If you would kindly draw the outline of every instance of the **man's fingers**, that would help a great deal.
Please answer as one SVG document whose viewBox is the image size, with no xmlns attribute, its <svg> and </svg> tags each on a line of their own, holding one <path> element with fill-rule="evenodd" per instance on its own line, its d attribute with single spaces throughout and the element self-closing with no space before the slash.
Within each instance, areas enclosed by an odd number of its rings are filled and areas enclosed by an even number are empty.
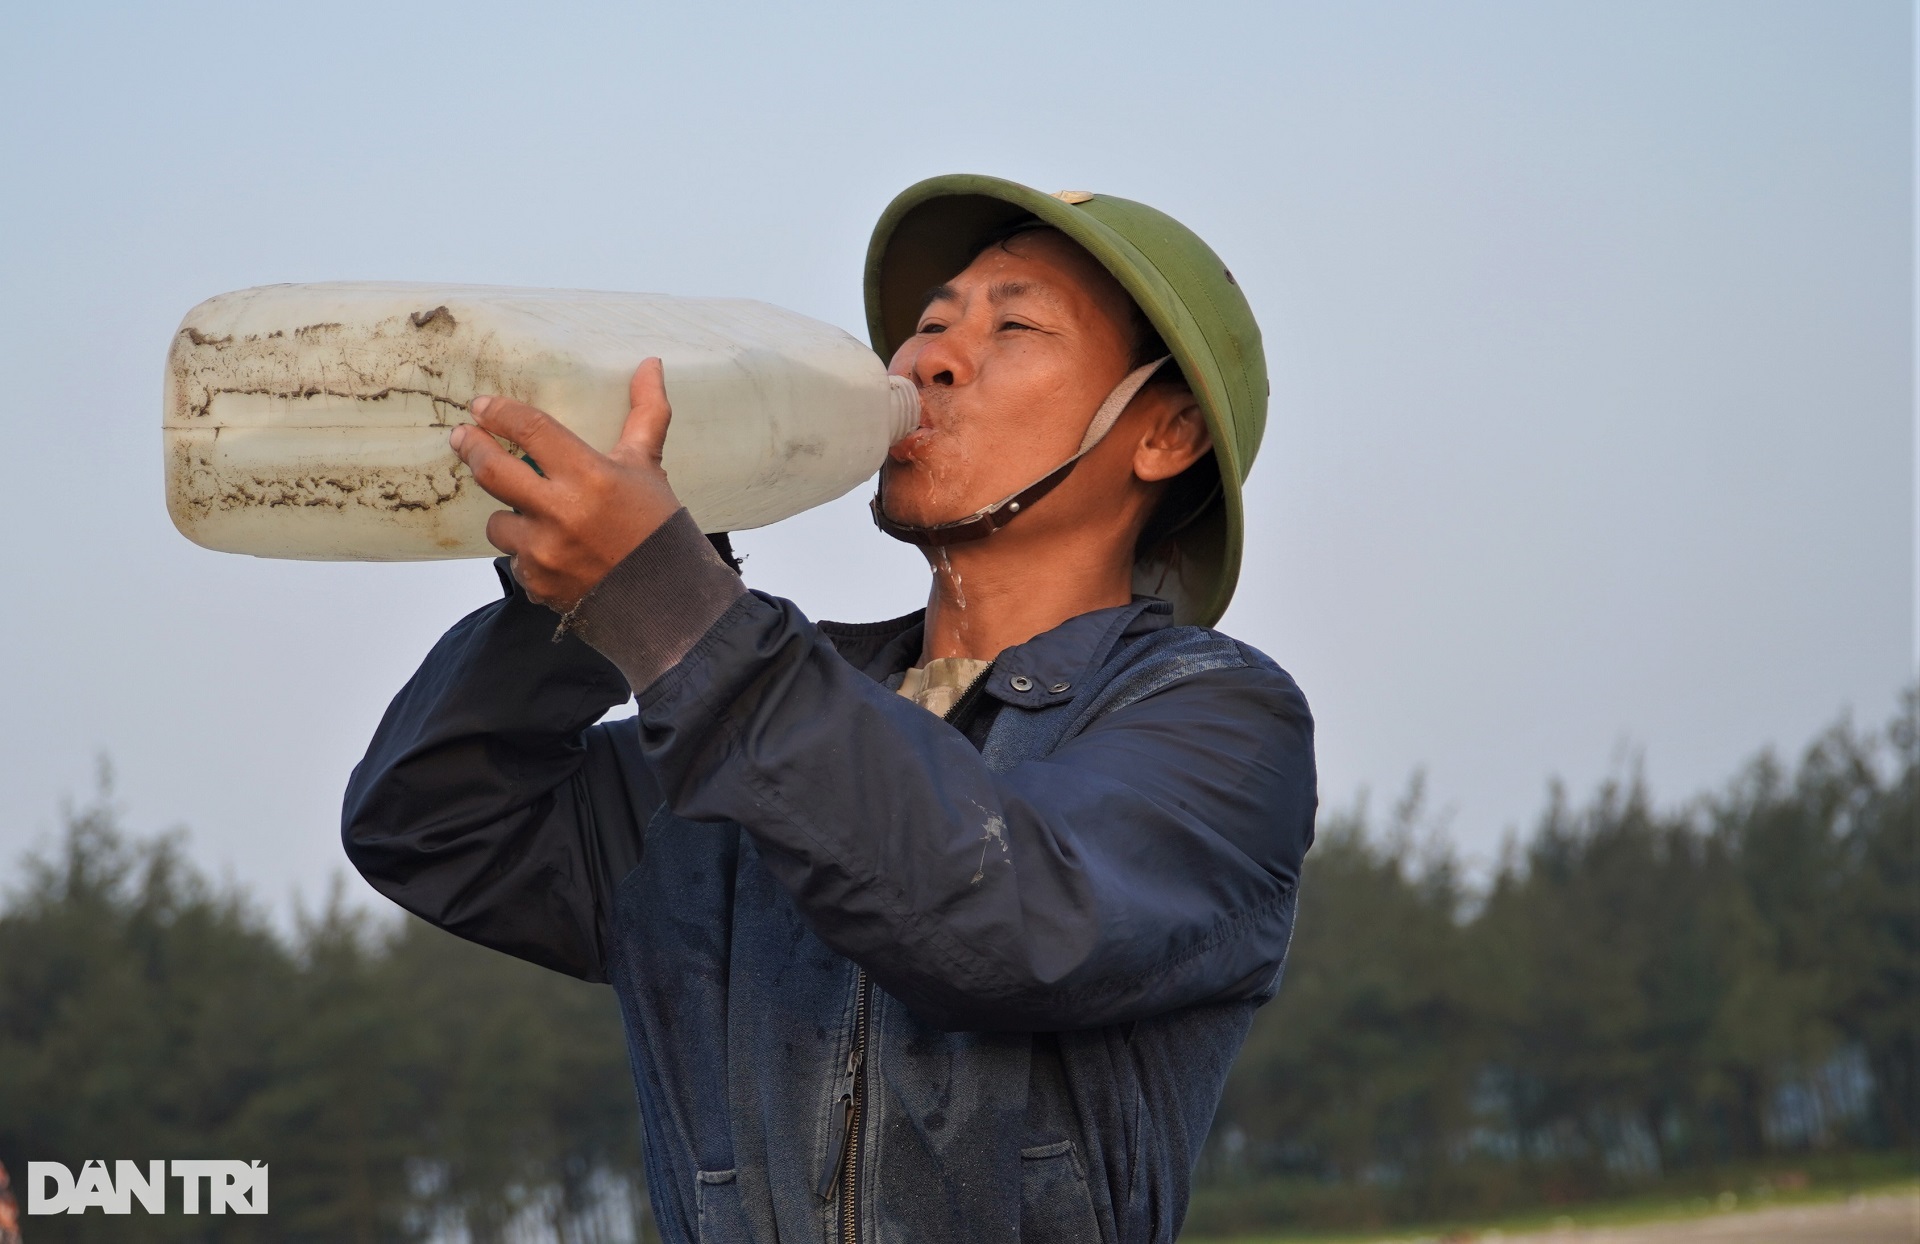
<svg viewBox="0 0 1920 1244">
<path fill-rule="evenodd" d="M 512 558 L 512 574 L 531 600 L 562 610 L 571 608 L 678 506 L 657 463 L 670 414 L 657 358 L 637 370 L 629 389 L 633 404 L 625 429 L 611 456 L 603 455 L 549 416 L 520 402 L 494 396 L 476 397 L 470 407 L 475 423 L 453 429 L 449 442 L 484 490 L 514 508 L 514 512 L 491 514 L 485 527 L 489 541 Z M 524 450 L 539 466 L 520 461 L 512 448 L 502 450 L 495 437 Z"/>
<path fill-rule="evenodd" d="M 664 386 L 664 369 L 660 358 L 645 359 L 636 369 L 630 381 L 630 409 L 614 454 L 631 464 L 642 461 L 659 464 L 672 415 L 671 408 Z"/>
<path fill-rule="evenodd" d="M 544 545 L 550 549 L 552 540 L 543 540 L 537 518 L 503 510 L 489 516 L 486 529 L 487 538 L 496 548 L 509 556 L 509 569 L 530 600 L 563 611 L 577 601 L 581 593 L 577 586 L 570 587 L 568 577 L 556 571 L 542 559 L 537 550 Z"/>
<path fill-rule="evenodd" d="M 511 557 L 523 549 L 532 531 L 533 520 L 526 516 L 508 511 L 498 511 L 489 516 L 485 531 L 488 541 L 503 553 Z M 518 565 L 514 569 L 518 574 Z"/>
<path fill-rule="evenodd" d="M 477 483 L 489 494 L 518 509 L 529 509 L 537 502 L 544 484 L 539 475 L 526 463 L 500 447 L 494 439 L 476 427 L 461 425 L 450 434 L 450 444 L 472 473 Z"/>
<path fill-rule="evenodd" d="M 598 457 L 596 452 L 569 429 L 545 413 L 524 403 L 498 396 L 483 395 L 474 399 L 470 408 L 476 425 L 521 447 L 549 473 L 564 472 Z"/>
</svg>

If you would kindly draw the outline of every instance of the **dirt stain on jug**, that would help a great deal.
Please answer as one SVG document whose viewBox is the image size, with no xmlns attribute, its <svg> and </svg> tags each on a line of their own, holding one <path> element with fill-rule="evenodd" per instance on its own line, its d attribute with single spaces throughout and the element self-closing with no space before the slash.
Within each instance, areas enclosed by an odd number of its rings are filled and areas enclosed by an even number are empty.
<svg viewBox="0 0 1920 1244">
<path fill-rule="evenodd" d="M 408 318 L 416 329 L 433 329 L 443 332 L 450 332 L 457 327 L 457 322 L 447 306 L 443 304 L 426 311 L 412 313 Z"/>
<path fill-rule="evenodd" d="M 519 367 L 484 336 L 465 331 L 447 306 L 438 305 L 348 332 L 339 322 L 323 321 L 236 340 L 232 335 L 214 336 L 192 326 L 182 327 L 169 354 L 169 426 L 184 427 L 213 422 L 217 396 L 252 397 L 288 404 L 332 398 L 322 419 L 296 409 L 276 410 L 271 417 L 246 421 L 293 427 L 340 426 L 357 422 L 341 406 L 346 403 L 378 403 L 397 397 L 424 397 L 434 405 L 433 425 L 450 427 L 460 420 L 476 393 L 489 392 L 526 399 Z"/>
<path fill-rule="evenodd" d="M 359 391 L 309 385 L 299 389 L 279 389 L 268 387 L 211 387 L 204 390 L 204 399 L 189 412 L 190 417 L 200 419 L 207 417 L 215 400 L 221 397 L 255 397 L 284 402 L 309 401 L 318 398 L 328 397 L 358 403 L 376 403 L 409 396 L 425 397 L 437 407 L 444 406 L 464 411 L 469 409 L 470 403 L 462 402 L 425 388 L 390 386 L 377 390 Z"/>
<path fill-rule="evenodd" d="M 456 462 L 447 468 L 406 472 L 333 470 L 310 472 L 295 470 L 267 473 L 222 464 L 212 442 L 201 444 L 177 443 L 169 456 L 169 503 L 179 517 L 202 519 L 213 514 L 253 508 L 329 508 L 342 511 L 352 506 L 396 514 L 429 511 L 459 501 L 472 474 Z"/>
</svg>

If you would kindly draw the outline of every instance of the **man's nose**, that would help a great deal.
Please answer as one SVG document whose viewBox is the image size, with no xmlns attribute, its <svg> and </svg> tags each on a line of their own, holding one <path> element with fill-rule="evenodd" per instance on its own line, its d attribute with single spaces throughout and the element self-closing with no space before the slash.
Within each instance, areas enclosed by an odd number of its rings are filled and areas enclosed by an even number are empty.
<svg viewBox="0 0 1920 1244">
<path fill-rule="evenodd" d="M 973 350 L 965 332 L 957 327 L 931 336 L 919 352 L 912 367 L 912 378 L 921 386 L 934 385 L 949 386 L 966 383 L 972 379 L 976 368 Z"/>
</svg>

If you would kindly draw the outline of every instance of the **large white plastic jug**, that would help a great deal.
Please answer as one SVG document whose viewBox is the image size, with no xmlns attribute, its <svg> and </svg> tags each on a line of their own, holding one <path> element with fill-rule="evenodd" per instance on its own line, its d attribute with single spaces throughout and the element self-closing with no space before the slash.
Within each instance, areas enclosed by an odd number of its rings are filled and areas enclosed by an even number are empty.
<svg viewBox="0 0 1920 1244">
<path fill-rule="evenodd" d="M 180 532 L 207 548 L 272 557 L 333 560 L 412 560 L 492 555 L 484 521 L 502 505 L 479 488 L 447 444 L 478 394 L 500 394 L 535 405 L 602 450 L 613 446 L 628 411 L 628 378 L 642 357 L 661 356 L 674 415 L 663 459 L 676 493 L 704 531 L 760 527 L 840 496 L 871 476 L 919 419 L 912 382 L 889 376 L 871 349 L 836 328 L 758 301 L 637 294 L 380 283 L 331 283 L 254 288 L 216 296 L 189 311 L 171 345 L 166 378 L 164 434 L 169 512 Z"/>
</svg>

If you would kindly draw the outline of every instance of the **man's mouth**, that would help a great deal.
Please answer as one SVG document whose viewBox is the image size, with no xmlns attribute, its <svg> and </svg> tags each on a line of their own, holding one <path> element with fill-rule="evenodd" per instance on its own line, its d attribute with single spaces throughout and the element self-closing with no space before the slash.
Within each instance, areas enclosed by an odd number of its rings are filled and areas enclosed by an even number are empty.
<svg viewBox="0 0 1920 1244">
<path fill-rule="evenodd" d="M 924 448 L 935 432 L 932 428 L 923 423 L 905 437 L 893 444 L 888 451 L 890 459 L 897 462 L 906 462 L 914 460 Z"/>
<path fill-rule="evenodd" d="M 922 401 L 919 425 L 889 449 L 889 458 L 897 462 L 909 462 L 917 458 L 937 434 L 940 428 L 947 420 L 947 413 L 935 393 L 923 388 L 921 392 Z"/>
</svg>

